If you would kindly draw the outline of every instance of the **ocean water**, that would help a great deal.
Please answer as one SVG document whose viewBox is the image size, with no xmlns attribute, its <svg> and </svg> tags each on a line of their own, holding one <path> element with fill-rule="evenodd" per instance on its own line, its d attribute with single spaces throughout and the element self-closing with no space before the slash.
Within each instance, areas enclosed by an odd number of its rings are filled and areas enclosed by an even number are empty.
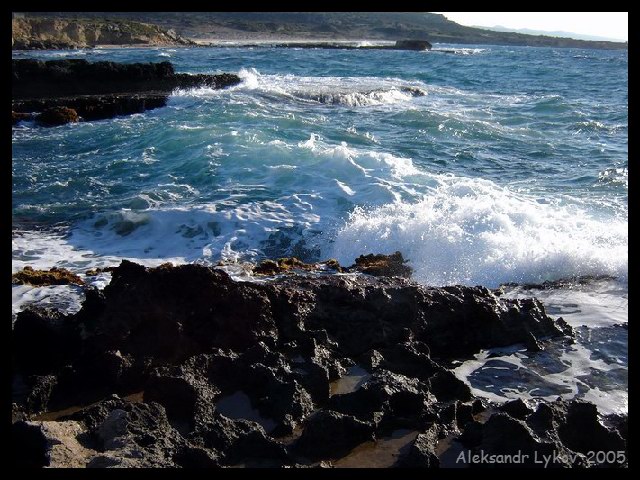
<svg viewBox="0 0 640 480">
<path fill-rule="evenodd" d="M 571 346 L 551 342 L 547 351 L 534 355 L 517 348 L 483 353 L 459 365 L 456 371 L 480 394 L 499 401 L 517 396 L 587 398 L 607 412 L 627 410 L 627 330 L 619 325 L 628 322 L 628 57 L 626 51 L 480 46 L 436 45 L 432 52 L 358 50 L 286 49 L 262 47 L 111 49 L 72 51 L 14 52 L 14 58 L 80 58 L 128 62 L 171 61 L 180 73 L 238 72 L 243 83 L 225 90 L 198 89 L 174 91 L 166 107 L 127 117 L 43 129 L 25 121 L 12 129 L 13 223 L 13 268 L 62 266 L 80 273 L 91 267 L 113 265 L 125 257 L 151 266 L 162 262 L 237 263 L 290 255 L 309 261 L 334 257 L 347 266 L 360 254 L 402 252 L 413 268 L 415 281 L 430 285 L 479 284 L 494 288 L 504 283 L 538 283 L 580 276 L 584 281 L 546 290 L 506 288 L 507 296 L 539 296 L 551 315 L 562 316 L 579 330 L 578 341 Z M 75 289 L 14 287 L 13 313 L 32 301 L 59 304 L 73 311 L 79 306 Z M 108 282 L 108 274 L 95 280 L 101 285 Z"/>
</svg>

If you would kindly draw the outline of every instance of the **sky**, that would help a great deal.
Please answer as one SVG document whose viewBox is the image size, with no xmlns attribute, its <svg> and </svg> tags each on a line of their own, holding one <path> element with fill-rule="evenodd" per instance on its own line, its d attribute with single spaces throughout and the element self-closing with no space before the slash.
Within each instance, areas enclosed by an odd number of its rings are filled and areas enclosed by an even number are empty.
<svg viewBox="0 0 640 480">
<path fill-rule="evenodd" d="M 562 31 L 606 37 L 623 41 L 628 41 L 628 12 L 433 12 L 442 14 L 449 19 L 463 25 L 488 27 L 499 26 L 517 29 L 525 28 L 537 30 L 552 31 Z"/>
</svg>

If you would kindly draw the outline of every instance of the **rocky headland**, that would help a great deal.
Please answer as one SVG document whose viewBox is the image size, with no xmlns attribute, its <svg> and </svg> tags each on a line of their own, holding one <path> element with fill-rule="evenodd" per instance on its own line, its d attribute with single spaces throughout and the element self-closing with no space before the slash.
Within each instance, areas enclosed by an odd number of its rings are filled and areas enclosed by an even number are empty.
<svg viewBox="0 0 640 480">
<path fill-rule="evenodd" d="M 235 281 L 223 269 L 192 264 L 149 268 L 127 261 L 111 269 L 112 281 L 102 290 L 84 286 L 86 298 L 79 313 L 68 315 L 56 310 L 28 307 L 18 314 L 12 332 L 13 386 L 12 460 L 16 466 L 47 467 L 202 467 L 249 466 L 274 467 L 387 466 L 391 467 L 488 466 L 472 459 L 487 455 L 526 455 L 521 466 L 541 466 L 574 467 L 594 466 L 589 451 L 619 452 L 620 463 L 608 462 L 599 466 L 626 466 L 627 416 L 601 416 L 594 405 L 583 401 L 526 402 L 519 400 L 496 406 L 473 396 L 468 386 L 452 373 L 449 362 L 465 359 L 482 349 L 521 343 L 531 350 L 543 349 L 547 341 L 573 342 L 574 332 L 562 319 L 551 319 L 537 299 L 504 299 L 484 287 L 426 287 L 409 280 L 410 270 L 399 254 L 361 256 L 353 266 L 345 268 L 333 261 L 310 265 L 291 258 L 268 261 L 254 267 L 256 281 Z M 385 453 L 375 449 L 387 444 Z"/>
<path fill-rule="evenodd" d="M 136 113 L 164 106 L 173 89 L 201 87 L 223 88 L 240 83 L 240 78 L 234 74 L 221 74 L 215 75 L 175 73 L 173 66 L 170 62 L 121 64 L 113 62 L 89 62 L 83 59 L 73 59 L 45 61 L 30 59 L 13 59 L 12 64 L 12 120 L 14 124 L 32 116 L 42 125 L 55 125 L 82 120 L 96 120 Z"/>
<path fill-rule="evenodd" d="M 115 20 L 99 19 L 26 18 L 12 18 L 12 48 L 18 50 L 47 49 L 68 49 L 89 48 L 103 45 L 116 46 L 122 45 L 133 46 L 184 46 L 195 45 L 192 41 L 177 34 L 172 30 L 167 30 L 152 24 L 120 19 Z"/>
</svg>

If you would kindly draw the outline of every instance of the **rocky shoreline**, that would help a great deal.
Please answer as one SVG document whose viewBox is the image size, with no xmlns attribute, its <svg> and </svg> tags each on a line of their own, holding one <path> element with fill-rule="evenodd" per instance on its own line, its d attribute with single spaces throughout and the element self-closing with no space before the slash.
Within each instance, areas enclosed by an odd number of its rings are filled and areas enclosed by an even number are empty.
<svg viewBox="0 0 640 480">
<path fill-rule="evenodd" d="M 627 415 L 600 415 L 593 404 L 578 400 L 530 403 L 518 399 L 499 406 L 473 396 L 468 386 L 448 368 L 451 361 L 466 359 L 482 349 L 519 344 L 537 352 L 549 341 L 574 342 L 574 331 L 561 319 L 551 319 L 537 299 L 504 299 L 484 287 L 428 287 L 411 282 L 400 256 L 363 256 L 348 270 L 330 261 L 311 269 L 288 258 L 256 266 L 261 282 L 238 282 L 218 268 L 195 265 L 144 267 L 126 260 L 111 270 L 112 280 L 102 291 L 84 286 L 86 298 L 80 311 L 70 316 L 55 310 L 28 307 L 18 314 L 12 332 L 13 386 L 11 439 L 14 465 L 37 467 L 219 467 L 238 466 L 287 467 L 374 466 L 365 454 L 381 445 L 395 446 L 384 467 L 492 466 L 481 459 L 513 456 L 504 466 L 611 467 L 627 465 Z M 619 452 L 597 460 L 590 452 Z"/>
<path fill-rule="evenodd" d="M 43 61 L 31 59 L 13 59 L 12 64 L 12 124 L 28 118 L 35 118 L 39 124 L 50 126 L 83 120 L 96 120 L 137 113 L 164 106 L 171 92 L 177 88 L 207 87 L 217 89 L 224 88 L 238 84 L 241 80 L 237 75 L 228 73 L 213 75 L 199 74 L 195 75 L 175 73 L 173 66 L 170 62 L 121 64 L 113 62 L 89 62 L 83 59 L 74 59 Z"/>
</svg>

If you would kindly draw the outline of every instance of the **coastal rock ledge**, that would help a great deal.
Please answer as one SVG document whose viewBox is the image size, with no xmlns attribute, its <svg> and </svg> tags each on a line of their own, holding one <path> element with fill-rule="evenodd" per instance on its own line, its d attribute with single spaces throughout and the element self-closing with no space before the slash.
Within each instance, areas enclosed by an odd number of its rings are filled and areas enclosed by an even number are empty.
<svg viewBox="0 0 640 480">
<path fill-rule="evenodd" d="M 383 439 L 402 438 L 404 443 L 384 467 L 446 467 L 447 442 L 468 453 L 470 459 L 481 450 L 496 454 L 561 452 L 554 466 L 590 466 L 588 451 L 621 451 L 626 460 L 627 416 L 602 417 L 591 403 L 561 401 L 499 407 L 473 397 L 468 386 L 446 367 L 451 360 L 463 360 L 483 349 L 520 343 L 532 349 L 542 348 L 550 336 L 571 343 L 574 332 L 564 321 L 551 319 L 536 299 L 503 300 L 485 287 L 425 287 L 400 276 L 375 276 L 360 272 L 338 273 L 327 271 L 264 277 L 258 282 L 237 282 L 221 269 L 197 265 L 146 267 L 125 260 L 112 271 L 112 280 L 102 291 L 85 287 L 86 298 L 79 312 L 70 316 L 54 310 L 28 307 L 18 314 L 12 331 L 13 397 L 11 440 L 15 467 L 223 467 L 227 466 L 298 467 L 344 466 Z M 360 381 L 344 384 L 356 370 Z"/>
<path fill-rule="evenodd" d="M 79 115 L 83 120 L 96 120 L 110 118 L 119 115 L 125 115 L 165 106 L 168 97 L 174 89 L 185 89 L 197 87 L 220 89 L 238 84 L 241 80 L 237 75 L 226 73 L 213 75 L 176 73 L 171 62 L 128 64 L 104 61 L 90 62 L 83 59 L 69 59 L 44 61 L 32 59 L 12 59 L 12 118 L 14 124 L 34 112 L 45 112 L 39 116 L 41 125 L 59 125 L 62 117 L 56 114 L 53 121 L 48 121 L 47 109 L 73 109 L 75 116 L 67 116 L 67 121 L 77 121 Z"/>
</svg>

